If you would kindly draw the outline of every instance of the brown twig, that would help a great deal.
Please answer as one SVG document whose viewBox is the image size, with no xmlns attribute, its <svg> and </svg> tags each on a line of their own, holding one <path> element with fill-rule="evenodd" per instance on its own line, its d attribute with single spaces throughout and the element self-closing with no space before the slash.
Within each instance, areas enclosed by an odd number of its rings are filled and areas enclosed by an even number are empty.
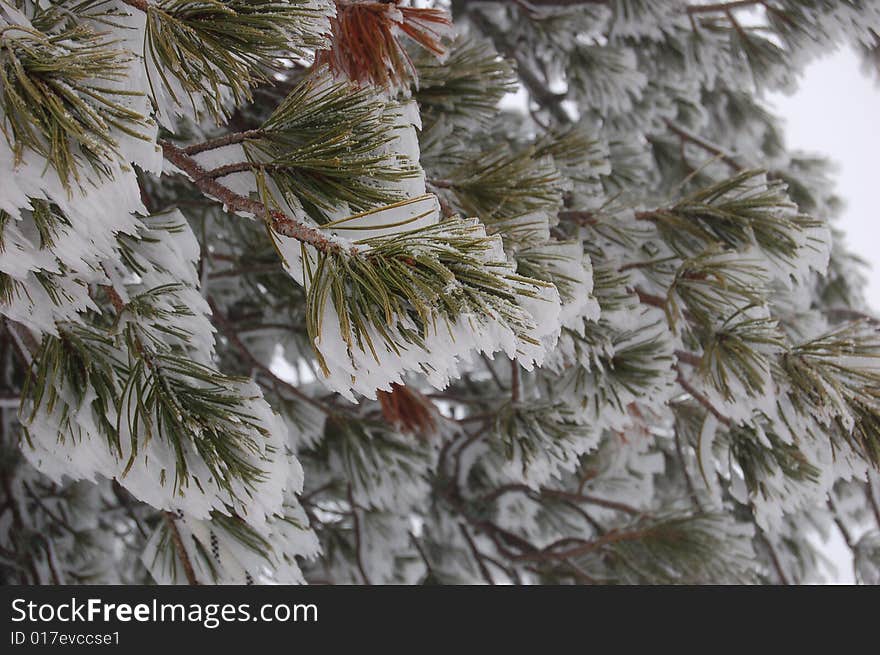
<svg viewBox="0 0 880 655">
<path fill-rule="evenodd" d="M 355 547 L 356 563 L 365 585 L 371 584 L 367 575 L 362 556 L 361 548 L 362 550 L 360 522 L 358 514 L 358 508 L 354 502 L 352 488 L 349 484 L 347 493 L 351 512 L 355 541 Z"/>
<path fill-rule="evenodd" d="M 158 144 L 162 147 L 165 158 L 188 176 L 193 184 L 204 193 L 222 202 L 232 211 L 239 211 L 251 214 L 266 221 L 274 231 L 281 235 L 306 243 L 325 253 L 343 253 L 343 247 L 337 242 L 333 240 L 330 234 L 319 229 L 299 222 L 280 211 L 271 209 L 261 202 L 238 194 L 210 177 L 208 171 L 182 149 L 167 141 L 161 139 Z"/>
<path fill-rule="evenodd" d="M 695 508 L 702 513 L 704 510 L 697 494 L 695 487 L 688 471 L 679 433 L 676 428 L 674 431 L 674 440 L 676 452 L 689 496 Z"/>
<path fill-rule="evenodd" d="M 489 19 L 479 12 L 471 12 L 469 16 L 471 21 L 481 32 L 492 40 L 498 50 L 511 59 L 517 64 L 517 74 L 533 100 L 541 106 L 545 108 L 562 124 L 569 124 L 572 119 L 562 105 L 565 95 L 551 92 L 532 70 L 516 48 L 505 42 L 504 36 Z"/>
<path fill-rule="evenodd" d="M 835 503 L 829 493 L 826 503 L 832 514 L 832 517 L 846 544 L 850 550 L 854 550 L 855 543 L 850 532 L 840 517 Z"/>
<path fill-rule="evenodd" d="M 674 353 L 678 360 L 696 368 L 700 367 L 702 364 L 702 357 L 690 352 L 678 349 Z"/>
<path fill-rule="evenodd" d="M 121 314 L 125 309 L 126 304 L 116 290 L 112 285 L 102 285 L 102 288 L 108 297 L 117 314 Z"/>
<path fill-rule="evenodd" d="M 693 14 L 727 12 L 736 9 L 755 6 L 756 5 L 765 5 L 765 0 L 729 0 L 731 1 L 697 5 L 689 5 L 686 10 L 688 14 Z"/>
<path fill-rule="evenodd" d="M 262 129 L 252 129 L 250 130 L 230 133 L 223 136 L 208 140 L 188 146 L 182 149 L 184 153 L 191 156 L 207 151 L 244 142 L 251 139 L 256 139 L 262 137 L 264 133 Z"/>
<path fill-rule="evenodd" d="M 170 533 L 171 539 L 189 584 L 195 586 L 200 584 L 197 578 L 191 561 L 176 524 L 177 517 L 172 513 L 168 511 L 164 511 L 163 516 Z"/>
<path fill-rule="evenodd" d="M 212 315 L 220 329 L 229 341 L 242 355 L 251 367 L 259 371 L 272 380 L 275 385 L 283 388 L 298 398 L 329 415 L 334 414 L 333 410 L 317 400 L 309 396 L 293 385 L 279 377 L 253 355 L 250 350 L 241 340 L 233 326 L 220 310 L 213 298 L 209 295 L 207 299 L 212 311 Z"/>
<path fill-rule="evenodd" d="M 665 298 L 647 292 L 636 286 L 635 291 L 641 303 L 656 307 L 661 309 L 666 310 L 667 302 Z"/>
<path fill-rule="evenodd" d="M 767 538 L 760 529 L 757 532 L 758 537 L 764 545 L 767 550 L 771 560 L 771 563 L 782 585 L 788 586 L 790 583 L 782 567 L 777 553 L 771 542 Z"/>
<path fill-rule="evenodd" d="M 639 515 L 644 513 L 637 508 L 627 504 L 580 493 L 569 492 L 548 488 L 542 488 L 536 492 L 541 496 L 566 500 L 578 503 L 585 503 L 619 511 L 632 515 Z M 520 492 L 528 494 L 535 493 L 534 489 L 524 484 L 506 484 L 481 497 L 481 502 L 490 502 L 507 493 Z"/>
<path fill-rule="evenodd" d="M 682 141 L 686 141 L 698 146 L 729 166 L 735 171 L 740 172 L 745 168 L 730 154 L 725 151 L 719 146 L 714 144 L 681 126 L 667 119 L 664 121 L 669 130 L 678 136 Z"/>
<path fill-rule="evenodd" d="M 33 356 L 39 349 L 40 343 L 29 329 L 23 325 L 6 317 L 5 320 L 8 331 L 17 350 L 24 361 L 29 364 Z"/>
<path fill-rule="evenodd" d="M 511 362 L 511 402 L 516 405 L 520 400 L 521 393 L 520 384 L 520 377 L 519 364 L 517 360 L 513 359 Z"/>
<path fill-rule="evenodd" d="M 460 522 L 459 527 L 461 532 L 465 539 L 477 565 L 480 573 L 486 582 L 488 584 L 494 586 L 495 582 L 486 566 L 482 555 L 479 551 L 465 524 Z"/>
<path fill-rule="evenodd" d="M 585 555 L 617 542 L 641 539 L 650 533 L 648 529 L 627 531 L 611 531 L 591 541 L 587 541 L 570 537 L 561 539 L 534 553 L 526 553 L 517 557 L 516 560 L 564 560 Z M 556 549 L 567 544 L 578 544 L 568 549 L 557 553 Z"/>
<path fill-rule="evenodd" d="M 571 210 L 565 210 L 558 213 L 559 220 L 565 222 L 571 222 L 580 225 L 595 225 L 599 222 L 594 211 Z"/>
<path fill-rule="evenodd" d="M 680 370 L 676 366 L 677 374 L 676 381 L 682 388 L 698 402 L 702 405 L 722 423 L 728 427 L 732 425 L 733 421 L 728 417 L 724 415 L 718 410 L 714 406 L 708 398 L 694 387 L 690 383 L 682 374 Z"/>
</svg>

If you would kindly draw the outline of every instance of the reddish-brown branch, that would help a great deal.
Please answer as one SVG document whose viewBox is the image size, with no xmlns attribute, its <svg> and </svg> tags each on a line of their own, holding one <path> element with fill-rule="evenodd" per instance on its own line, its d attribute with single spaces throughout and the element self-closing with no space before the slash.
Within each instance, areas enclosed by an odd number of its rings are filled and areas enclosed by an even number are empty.
<svg viewBox="0 0 880 655">
<path fill-rule="evenodd" d="M 235 132 L 199 143 L 188 146 L 182 149 L 184 153 L 191 156 L 210 150 L 216 149 L 230 145 L 241 143 L 250 139 L 256 139 L 263 136 L 263 132 L 260 128 L 239 132 Z"/>
<path fill-rule="evenodd" d="M 560 221 L 575 223 L 581 225 L 596 225 L 598 220 L 594 212 L 590 211 L 567 210 L 559 212 L 558 217 Z"/>
<path fill-rule="evenodd" d="M 519 365 L 518 360 L 514 359 L 511 362 L 511 402 L 516 405 L 519 401 L 521 395 Z"/>
<path fill-rule="evenodd" d="M 572 119 L 562 105 L 565 95 L 551 92 L 537 74 L 533 71 L 517 49 L 506 42 L 503 33 L 492 22 L 479 12 L 473 12 L 468 15 L 472 23 L 485 35 L 491 39 L 498 50 L 517 64 L 517 74 L 531 97 L 537 104 L 546 109 L 562 124 L 569 124 Z"/>
<path fill-rule="evenodd" d="M 702 513 L 704 509 L 700 501 L 686 464 L 679 431 L 675 428 L 674 433 L 674 441 L 676 453 L 688 493 L 693 505 L 698 511 Z"/>
<path fill-rule="evenodd" d="M 343 253 L 343 247 L 331 238 L 329 234 L 317 228 L 299 222 L 280 211 L 270 209 L 262 202 L 237 194 L 227 187 L 210 178 L 208 171 L 182 149 L 167 141 L 159 140 L 165 158 L 188 176 L 194 185 L 204 193 L 224 203 L 230 210 L 248 213 L 268 222 L 273 230 L 279 234 L 308 244 L 325 253 Z"/>
<path fill-rule="evenodd" d="M 782 585 L 788 586 L 790 583 L 781 565 L 780 560 L 776 551 L 772 544 L 760 530 L 758 530 L 757 535 L 767 549 L 769 555 L 774 569 Z"/>
<path fill-rule="evenodd" d="M 839 515 L 836 505 L 829 494 L 827 501 L 827 505 L 832 514 L 832 517 L 846 544 L 850 550 L 854 550 L 855 546 L 855 542 L 852 537 L 851 533 L 843 522 Z"/>
<path fill-rule="evenodd" d="M 765 0 L 729 0 L 731 1 L 699 5 L 688 5 L 687 10 L 688 14 L 714 13 L 723 12 L 728 12 L 732 10 L 759 5 L 766 6 Z"/>
<path fill-rule="evenodd" d="M 185 547 L 180 533 L 176 524 L 177 517 L 172 512 L 164 511 L 163 517 L 169 530 L 172 542 L 185 574 L 188 584 L 195 586 L 200 584 L 195 574 L 194 568 Z"/>
<path fill-rule="evenodd" d="M 681 350 L 676 350 L 675 355 L 678 360 L 696 368 L 702 365 L 702 359 L 700 356 L 690 352 Z"/>
<path fill-rule="evenodd" d="M 636 286 L 635 291 L 641 303 L 656 307 L 664 310 L 665 311 L 667 303 L 665 298 L 647 292 Z"/>
<path fill-rule="evenodd" d="M 367 575 L 362 556 L 362 543 L 360 522 L 358 514 L 358 509 L 354 502 L 351 485 L 349 485 L 347 494 L 351 511 L 355 541 L 355 547 L 356 563 L 365 585 L 371 584 Z"/>
<path fill-rule="evenodd" d="M 683 141 L 689 142 L 701 148 L 729 166 L 735 171 L 740 172 L 744 170 L 743 166 L 736 160 L 734 156 L 724 151 L 720 146 L 716 145 L 669 120 L 665 120 L 668 129 L 679 137 Z"/>
<path fill-rule="evenodd" d="M 479 551 L 465 524 L 460 522 L 459 527 L 461 532 L 464 537 L 467 544 L 477 565 L 481 575 L 483 577 L 487 584 L 494 586 L 495 583 L 490 573 L 483 560 L 483 556 Z"/>
<path fill-rule="evenodd" d="M 293 395 L 328 415 L 333 413 L 331 409 L 313 398 L 303 393 L 300 389 L 275 375 L 270 368 L 258 360 L 241 340 L 233 326 L 220 310 L 213 298 L 209 296 L 207 300 L 212 311 L 212 315 L 221 331 L 228 340 L 230 344 L 238 350 L 252 368 L 257 370 L 273 381 L 276 386 L 283 388 Z"/>
<path fill-rule="evenodd" d="M 22 359 L 29 364 L 32 357 L 40 347 L 40 343 L 30 330 L 21 324 L 8 318 L 5 319 L 7 328 L 18 351 Z"/>
<path fill-rule="evenodd" d="M 586 541 L 574 538 L 565 538 L 551 544 L 536 553 L 526 553 L 516 557 L 517 560 L 564 560 L 585 555 L 612 544 L 624 541 L 638 540 L 648 535 L 650 530 L 644 530 L 621 531 L 611 531 L 591 541 Z M 557 551 L 558 548 L 568 544 L 579 544 L 566 550 Z"/>
<path fill-rule="evenodd" d="M 235 162 L 227 164 L 211 169 L 206 172 L 206 178 L 216 179 L 236 173 L 261 170 L 259 171 L 277 170 L 285 167 L 277 164 L 244 162 Z"/>
<path fill-rule="evenodd" d="M 621 511 L 628 514 L 635 515 L 643 514 L 640 510 L 630 505 L 585 494 L 547 488 L 542 488 L 538 492 L 541 496 L 571 501 L 575 503 L 584 503 Z M 509 484 L 498 488 L 481 498 L 481 502 L 490 502 L 507 493 L 516 492 L 521 492 L 526 494 L 535 493 L 534 489 L 524 484 Z"/>
<path fill-rule="evenodd" d="M 427 184 L 438 189 L 450 189 L 454 187 L 454 184 L 449 180 L 432 178 L 427 180 Z"/>
<path fill-rule="evenodd" d="M 605 499 L 582 493 L 572 493 L 558 490 L 548 489 L 542 489 L 542 495 L 564 499 L 577 503 L 582 503 L 589 504 L 619 511 L 632 515 L 641 515 L 643 512 L 635 507 L 621 502 Z"/>
<path fill-rule="evenodd" d="M 682 388 L 698 402 L 702 405 L 722 423 L 727 426 L 731 426 L 733 422 L 730 418 L 722 414 L 711 402 L 705 395 L 700 392 L 682 375 L 680 370 L 676 369 L 677 373 L 676 381 Z"/>
</svg>

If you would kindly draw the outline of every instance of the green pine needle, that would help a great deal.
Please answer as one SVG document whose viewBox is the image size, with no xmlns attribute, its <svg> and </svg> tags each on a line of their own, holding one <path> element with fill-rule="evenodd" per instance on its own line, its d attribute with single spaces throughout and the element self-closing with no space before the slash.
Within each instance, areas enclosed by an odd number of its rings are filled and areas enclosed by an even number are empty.
<svg viewBox="0 0 880 655">
<path fill-rule="evenodd" d="M 493 247 L 491 239 L 484 236 L 481 227 L 473 221 L 456 218 L 435 225 L 390 236 L 374 237 L 355 242 L 367 250 L 356 256 L 318 253 L 315 265 L 307 267 L 308 334 L 312 342 L 320 338 L 328 301 L 332 303 L 338 315 L 341 334 L 348 346 L 370 351 L 378 358 L 371 335 L 372 330 L 379 335 L 386 346 L 395 351 L 409 344 L 421 345 L 429 330 L 436 330 L 438 322 L 450 325 L 463 314 L 503 323 L 525 338 L 530 328 L 530 321 L 516 303 L 517 295 L 536 295 L 536 291 L 549 283 L 507 273 L 504 262 L 485 262 L 480 258 Z"/>
<path fill-rule="evenodd" d="M 310 50 L 323 44 L 322 23 L 324 16 L 321 9 L 304 0 L 281 2 L 270 0 L 163 0 L 148 7 L 147 14 L 147 50 L 155 62 L 158 79 L 151 79 L 151 85 L 161 84 L 178 104 L 188 101 L 196 108 L 198 99 L 203 101 L 210 116 L 218 122 L 229 117 L 222 97 L 228 90 L 237 105 L 251 100 L 251 87 L 271 80 L 270 72 L 281 69 L 281 59 L 287 57 L 303 57 Z"/>
<path fill-rule="evenodd" d="M 0 80 L 3 92 L 0 96 L 3 118 L 0 127 L 15 155 L 17 163 L 22 160 L 25 150 L 32 150 L 44 157 L 56 170 L 64 185 L 81 180 L 80 169 L 84 160 L 98 173 L 109 174 L 108 162 L 118 158 L 119 152 L 114 130 L 147 140 L 138 130 L 146 124 L 147 118 L 119 103 L 122 97 L 137 94 L 110 88 L 114 84 L 124 80 L 131 55 L 118 48 L 116 42 L 106 40 L 104 36 L 83 24 L 55 34 L 47 34 L 21 26 L 8 26 L 0 29 Z"/>
</svg>

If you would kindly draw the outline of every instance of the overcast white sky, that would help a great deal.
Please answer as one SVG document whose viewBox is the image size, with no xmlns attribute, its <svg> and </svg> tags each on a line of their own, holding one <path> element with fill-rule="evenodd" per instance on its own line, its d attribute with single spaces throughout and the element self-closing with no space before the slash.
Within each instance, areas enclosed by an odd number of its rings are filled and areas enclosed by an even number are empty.
<svg viewBox="0 0 880 655">
<path fill-rule="evenodd" d="M 880 159 L 880 90 L 873 80 L 861 72 L 859 59 L 853 51 L 845 48 L 813 63 L 807 70 L 797 93 L 792 96 L 773 95 L 770 102 L 785 121 L 789 147 L 826 154 L 839 165 L 837 190 L 848 206 L 839 224 L 846 231 L 849 247 L 869 262 L 880 262 L 880 211 L 876 211 L 880 189 L 878 166 Z M 875 310 L 880 309 L 880 272 L 875 265 L 866 294 L 868 301 Z"/>
<path fill-rule="evenodd" d="M 791 96 L 774 95 L 769 99 L 777 112 L 785 119 L 789 148 L 824 153 L 838 164 L 837 191 L 848 204 L 838 225 L 846 232 L 848 244 L 853 251 L 872 264 L 866 297 L 874 312 L 880 310 L 880 212 L 877 208 L 880 195 L 880 177 L 877 172 L 880 161 L 880 88 L 861 71 L 858 57 L 851 50 L 841 50 L 813 63 L 806 71 L 797 92 Z M 851 556 L 847 547 L 838 533 L 834 532 L 826 553 L 837 563 L 836 581 L 842 583 L 854 582 Z"/>
</svg>

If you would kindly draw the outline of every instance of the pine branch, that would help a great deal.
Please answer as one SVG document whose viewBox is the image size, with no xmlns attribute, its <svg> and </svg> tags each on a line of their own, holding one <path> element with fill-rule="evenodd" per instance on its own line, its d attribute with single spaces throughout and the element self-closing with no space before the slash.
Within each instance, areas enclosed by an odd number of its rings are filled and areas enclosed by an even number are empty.
<svg viewBox="0 0 880 655">
<path fill-rule="evenodd" d="M 702 137 L 667 119 L 664 121 L 669 130 L 683 140 L 694 144 L 705 150 L 737 172 L 742 172 L 746 169 L 738 162 L 734 156 L 728 153 L 720 147 L 710 142 Z"/>
<path fill-rule="evenodd" d="M 641 515 L 645 513 L 629 504 L 597 497 L 580 492 L 574 493 L 556 489 L 543 487 L 536 493 L 540 496 L 570 501 L 576 503 L 583 503 L 611 509 L 632 515 Z M 488 503 L 493 502 L 503 494 L 513 492 L 519 492 L 534 496 L 536 490 L 524 484 L 509 484 L 497 488 L 479 499 L 480 503 Z"/>
<path fill-rule="evenodd" d="M 527 553 L 519 555 L 513 558 L 517 561 L 554 560 L 565 560 L 582 556 L 592 553 L 605 547 L 623 541 L 638 541 L 650 534 L 648 529 L 637 529 L 635 530 L 615 530 L 589 541 L 577 538 L 567 537 L 557 540 L 535 553 Z M 556 550 L 559 548 L 571 544 L 575 545 L 565 550 Z"/>
<path fill-rule="evenodd" d="M 702 513 L 705 511 L 699 499 L 688 469 L 681 442 L 681 438 L 678 429 L 673 429 L 676 454 L 689 496 L 694 507 L 698 512 Z"/>
<path fill-rule="evenodd" d="M 749 8 L 759 5 L 766 7 L 767 3 L 766 0 L 730 0 L 727 2 L 720 2 L 716 3 L 688 5 L 686 9 L 688 14 L 718 13 L 721 12 L 726 13 L 736 9 Z"/>
<path fill-rule="evenodd" d="M 358 508 L 354 501 L 352 487 L 349 483 L 347 493 L 349 504 L 351 511 L 355 541 L 355 554 L 357 567 L 362 577 L 363 584 L 367 585 L 371 584 L 365 568 L 362 556 L 362 539 L 360 521 L 358 514 Z"/>
<path fill-rule="evenodd" d="M 417 161 L 397 148 L 388 147 L 410 127 L 399 106 L 387 101 L 371 88 L 357 88 L 352 84 L 334 80 L 326 69 L 319 69 L 291 91 L 262 125 L 263 138 L 245 141 L 244 148 L 248 161 L 255 165 L 253 169 L 264 203 L 273 204 L 274 196 L 267 190 L 266 175 L 277 188 L 272 192 L 289 202 L 298 203 L 309 216 L 318 223 L 325 223 L 337 217 L 340 206 L 346 204 L 351 213 L 366 211 L 407 198 L 401 187 L 407 180 L 421 177 L 422 173 Z M 234 164 L 227 170 L 236 171 Z"/>
<path fill-rule="evenodd" d="M 14 342 L 22 359 L 29 364 L 33 356 L 39 349 L 40 343 L 27 327 L 5 316 L 4 321 L 8 331 Z"/>
<path fill-rule="evenodd" d="M 466 7 L 485 3 L 514 4 L 523 7 L 527 9 L 531 7 L 573 7 L 585 5 L 607 5 L 610 0 L 458 0 L 458 4 Z"/>
<path fill-rule="evenodd" d="M 189 557 L 188 553 L 176 524 L 177 517 L 171 512 L 166 511 L 162 513 L 163 519 L 170 534 L 171 538 L 177 557 L 180 562 L 185 574 L 188 584 L 194 586 L 200 585 L 195 573 L 193 565 Z"/>
<path fill-rule="evenodd" d="M 218 200 L 231 210 L 249 213 L 266 222 L 279 234 L 289 237 L 310 245 L 322 252 L 339 254 L 343 252 L 343 247 L 328 234 L 320 229 L 303 224 L 289 217 L 279 210 L 271 210 L 260 201 L 245 197 L 210 178 L 208 171 L 182 149 L 164 140 L 159 140 L 165 158 L 189 176 L 191 182 L 204 193 Z"/>
<path fill-rule="evenodd" d="M 771 563 L 782 585 L 786 586 L 791 585 L 783 569 L 778 554 L 769 539 L 764 535 L 763 531 L 759 528 L 756 534 L 767 550 L 771 560 Z"/>
<path fill-rule="evenodd" d="M 565 99 L 565 95 L 551 92 L 533 71 L 515 48 L 508 44 L 503 34 L 482 14 L 478 10 L 469 12 L 469 18 L 481 32 L 491 39 L 500 52 L 517 63 L 517 74 L 529 92 L 532 98 L 537 104 L 546 109 L 562 124 L 571 123 L 571 118 L 566 110 L 562 107 L 561 102 Z"/>
<path fill-rule="evenodd" d="M 471 552 L 480 573 L 486 583 L 491 586 L 496 585 L 491 575 L 483 560 L 484 556 L 479 551 L 465 524 L 460 522 L 459 528 Z"/>
<path fill-rule="evenodd" d="M 855 551 L 855 542 L 849 530 L 843 522 L 840 516 L 835 503 L 829 493 L 826 503 L 832 515 L 833 520 L 837 527 L 846 545 L 851 551 Z"/>
<path fill-rule="evenodd" d="M 275 375 L 269 368 L 257 359 L 243 342 L 232 325 L 220 310 L 213 298 L 209 295 L 207 299 L 211 308 L 213 317 L 228 340 L 239 352 L 250 366 L 269 378 L 276 386 L 284 389 L 299 399 L 318 409 L 329 416 L 337 412 L 323 403 L 309 396 L 293 385 Z"/>
<path fill-rule="evenodd" d="M 191 145 L 181 149 L 185 154 L 191 156 L 207 151 L 245 142 L 252 139 L 258 139 L 265 136 L 265 132 L 262 129 L 258 128 L 239 132 L 235 132 L 202 142 Z"/>
<path fill-rule="evenodd" d="M 499 110 L 498 103 L 505 94 L 516 91 L 516 74 L 507 60 L 499 56 L 489 40 L 469 35 L 462 35 L 457 38 L 447 57 L 441 62 L 435 57 L 423 52 L 414 60 L 418 75 L 418 87 L 412 94 L 418 103 L 425 134 L 439 120 L 461 122 L 462 126 L 476 123 L 487 128 L 491 126 Z"/>
<path fill-rule="evenodd" d="M 687 393 L 702 405 L 722 423 L 727 426 L 731 426 L 733 423 L 731 419 L 721 413 L 711 402 L 706 396 L 693 387 L 683 375 L 680 370 L 676 367 L 677 374 L 676 381 Z"/>
<path fill-rule="evenodd" d="M 520 338 L 528 341 L 533 319 L 516 303 L 519 297 L 539 298 L 538 292 L 550 284 L 512 273 L 506 261 L 494 261 L 496 241 L 485 235 L 484 228 L 475 220 L 450 219 L 437 224 L 386 236 L 378 236 L 356 241 L 354 245 L 366 247 L 366 255 L 346 258 L 319 252 L 315 262 L 309 261 L 306 268 L 308 313 L 307 326 L 311 343 L 319 343 L 328 306 L 331 302 L 337 316 L 341 338 L 348 348 L 356 348 L 378 359 L 374 341 L 378 340 L 394 352 L 407 343 L 421 349 L 438 324 L 453 325 L 461 315 L 473 321 L 494 321 L 510 330 Z M 319 362 L 325 374 L 329 374 L 325 357 L 317 350 Z"/>
<path fill-rule="evenodd" d="M 563 179 L 551 158 L 533 147 L 514 151 L 508 147 L 504 146 L 480 154 L 472 160 L 463 162 L 450 171 L 447 179 L 429 179 L 430 184 L 437 189 L 449 189 L 466 216 L 477 216 L 494 232 L 500 233 L 509 242 L 523 241 L 527 245 L 535 241 L 535 234 L 546 228 L 545 222 L 533 218 L 523 224 L 522 218 L 536 212 L 557 213 L 563 204 Z"/>
</svg>

